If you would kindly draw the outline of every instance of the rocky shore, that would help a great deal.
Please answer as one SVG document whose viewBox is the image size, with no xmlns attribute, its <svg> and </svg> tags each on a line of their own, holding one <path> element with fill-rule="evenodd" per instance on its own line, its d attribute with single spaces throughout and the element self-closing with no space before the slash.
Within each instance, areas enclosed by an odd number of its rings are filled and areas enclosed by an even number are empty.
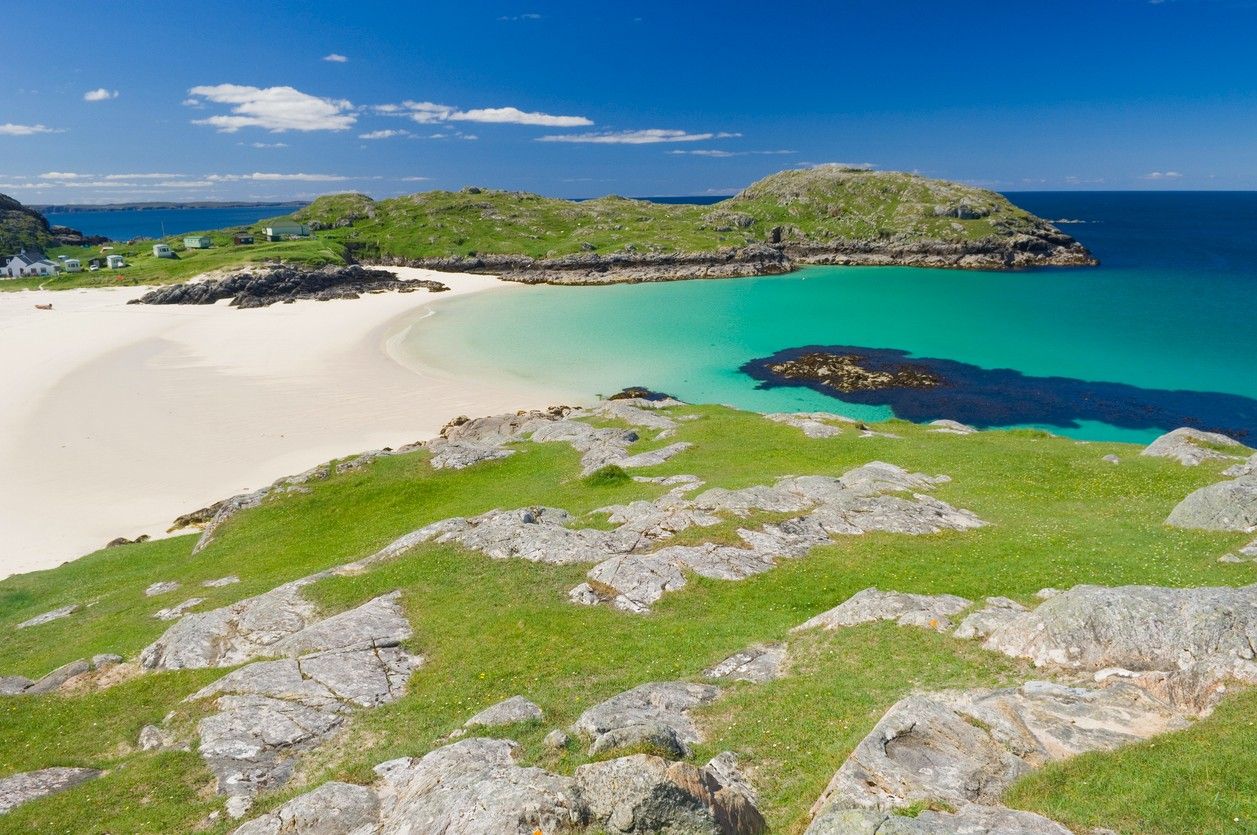
<svg viewBox="0 0 1257 835">
<path fill-rule="evenodd" d="M 237 273 L 226 276 L 164 287 L 152 291 L 129 304 L 213 304 L 223 299 L 231 299 L 230 305 L 242 308 L 264 307 L 278 302 L 289 303 L 302 299 L 324 300 L 357 298 L 364 293 L 389 292 L 414 292 L 422 288 L 434 293 L 449 290 L 444 283 L 428 280 L 402 279 L 390 271 L 354 266 L 345 267 L 326 267 L 316 270 L 287 266 Z"/>
</svg>

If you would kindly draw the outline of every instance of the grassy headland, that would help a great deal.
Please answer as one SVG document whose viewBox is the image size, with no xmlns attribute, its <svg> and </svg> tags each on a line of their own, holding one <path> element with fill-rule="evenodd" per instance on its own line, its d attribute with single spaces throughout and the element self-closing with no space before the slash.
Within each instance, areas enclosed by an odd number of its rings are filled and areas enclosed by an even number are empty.
<svg viewBox="0 0 1257 835">
<path fill-rule="evenodd" d="M 699 718 L 706 736 L 694 759 L 733 749 L 749 768 L 773 832 L 801 832 L 808 810 L 840 763 L 892 703 L 912 690 L 1011 683 L 1044 675 L 1021 663 L 932 631 L 885 624 L 788 636 L 788 629 L 868 586 L 912 592 L 1008 596 L 1030 605 L 1040 587 L 1097 584 L 1242 585 L 1254 582 L 1254 565 L 1220 565 L 1216 558 L 1252 536 L 1169 529 L 1162 520 L 1184 494 L 1218 479 L 1223 461 L 1185 468 L 1170 460 L 1137 457 L 1132 445 L 1078 442 L 1031 431 L 995 431 L 956 437 L 898 421 L 882 427 L 902 437 L 807 439 L 796 429 L 722 407 L 679 407 L 670 413 L 689 416 L 674 437 L 695 446 L 645 474 L 695 473 L 713 486 L 736 488 L 771 482 L 780 474 L 839 474 L 874 459 L 954 478 L 936 496 L 992 523 L 981 530 L 917 537 L 877 534 L 843 538 L 740 583 L 694 578 L 644 616 L 568 603 L 567 593 L 587 568 L 493 559 L 449 545 L 429 545 L 358 575 L 325 580 L 305 589 L 327 612 L 341 611 L 398 588 L 415 634 L 408 647 L 427 658 L 398 702 L 355 715 L 348 731 L 301 760 L 298 777 L 284 792 L 259 797 L 260 810 L 330 778 L 369 783 L 374 763 L 433 750 L 473 712 L 520 692 L 546 710 L 545 723 L 491 731 L 518 740 L 524 760 L 566 773 L 587 759 L 582 750 L 553 751 L 541 743 L 547 729 L 567 726 L 590 704 L 646 681 L 699 678 L 703 669 L 751 643 L 789 639 L 790 674 L 774 683 L 733 685 Z M 666 488 L 613 477 L 581 478 L 577 454 L 564 444 L 526 444 L 513 456 L 460 471 L 433 471 L 423 450 L 310 484 L 312 493 L 280 496 L 234 519 L 208 549 L 192 557 L 192 535 L 105 550 L 59 568 L 0 581 L 0 673 L 36 676 L 73 659 L 111 651 L 131 659 L 168 626 L 151 618 L 155 609 L 192 594 L 208 598 L 200 612 L 269 590 L 280 583 L 372 553 L 404 532 L 445 517 L 535 505 L 566 508 L 585 526 L 603 523 L 595 508 L 659 495 Z M 107 768 L 105 776 L 82 787 L 20 807 L 0 820 L 5 831 L 142 832 L 190 831 L 223 801 L 212 794 L 210 773 L 195 752 L 140 752 L 135 745 L 140 727 L 175 711 L 173 725 L 187 727 L 205 708 L 181 700 L 224 670 L 150 673 L 96 693 L 0 699 L 0 775 L 58 764 Z M 1257 823 L 1255 692 L 1232 693 L 1213 716 L 1184 731 L 1110 754 L 1092 754 L 1043 770 L 1020 783 L 1006 800 L 1077 827 L 1108 826 L 1124 833 L 1237 832 Z M 86 606 L 72 617 L 22 631 L 12 627 L 27 618 L 71 602 Z M 160 601 L 143 594 L 149 583 L 180 580 L 184 590 Z M 733 540 L 739 521 L 731 519 L 700 537 Z M 237 585 L 206 589 L 199 583 L 233 572 Z"/>
</svg>

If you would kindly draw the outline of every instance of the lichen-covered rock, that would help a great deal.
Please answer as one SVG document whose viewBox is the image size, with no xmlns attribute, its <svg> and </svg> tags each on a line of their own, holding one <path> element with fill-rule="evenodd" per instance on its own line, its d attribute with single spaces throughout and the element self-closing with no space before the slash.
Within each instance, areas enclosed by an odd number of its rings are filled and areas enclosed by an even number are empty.
<svg viewBox="0 0 1257 835">
<path fill-rule="evenodd" d="M 464 726 L 468 728 L 481 727 L 494 727 L 526 722 L 541 721 L 544 717 L 540 707 L 522 696 L 516 695 L 495 704 L 477 713 L 467 720 Z"/>
<path fill-rule="evenodd" d="M 141 751 L 152 751 L 161 750 L 170 746 L 170 740 L 162 729 L 154 725 L 149 724 L 142 727 L 138 736 L 137 745 Z"/>
<path fill-rule="evenodd" d="M 205 601 L 205 598 L 199 597 L 193 597 L 171 607 L 161 609 L 154 613 L 153 618 L 159 620 L 165 621 L 176 620 L 180 618 L 189 610 L 199 605 Z"/>
<path fill-rule="evenodd" d="M 705 671 L 704 675 L 710 678 L 726 678 L 731 680 L 761 683 L 774 680 L 782 677 L 787 656 L 785 644 L 759 644 L 738 652 Z"/>
<path fill-rule="evenodd" d="M 572 778 L 555 775 L 538 768 L 521 767 L 515 763 L 516 744 L 506 740 L 471 738 L 437 749 L 420 758 L 405 758 L 380 764 L 375 770 L 383 780 L 378 793 L 381 807 L 379 833 L 411 833 L 427 835 L 534 835 L 539 831 L 546 835 L 581 831 L 586 821 L 586 808 Z"/>
<path fill-rule="evenodd" d="M 79 610 L 80 606 L 76 604 L 71 604 L 44 613 L 17 624 L 17 629 L 23 629 L 41 625 L 63 618 L 70 616 Z"/>
<path fill-rule="evenodd" d="M 843 603 L 800 624 L 793 631 L 821 628 L 829 630 L 877 621 L 894 620 L 900 625 L 930 628 L 940 632 L 951 628 L 950 618 L 972 605 L 972 601 L 953 595 L 923 595 L 880 590 L 870 587 L 857 593 Z"/>
<path fill-rule="evenodd" d="M 1145 448 L 1140 454 L 1144 456 L 1170 458 L 1186 466 L 1195 466 L 1206 460 L 1232 458 L 1245 450 L 1242 444 L 1227 436 L 1219 433 L 1205 432 L 1188 427 L 1182 427 L 1160 436 Z M 1235 452 L 1230 454 L 1219 451 L 1213 447 L 1233 448 Z"/>
<path fill-rule="evenodd" d="M 92 664 L 84 659 L 79 659 L 61 666 L 48 673 L 25 689 L 24 695 L 36 695 L 56 691 L 67 682 L 76 677 L 92 671 Z"/>
<path fill-rule="evenodd" d="M 206 580 L 201 585 L 208 588 L 213 588 L 222 587 L 238 583 L 240 582 L 240 578 L 235 575 L 228 575 L 221 578 Z"/>
<path fill-rule="evenodd" d="M 1223 471 L 1223 475 L 1235 478 L 1246 476 L 1257 476 L 1257 452 L 1249 457 L 1246 461 L 1235 465 Z"/>
<path fill-rule="evenodd" d="M 939 419 L 930 422 L 929 424 L 932 428 L 926 431 L 935 433 L 961 435 L 969 435 L 978 432 L 975 428 L 966 424 L 947 419 Z"/>
<path fill-rule="evenodd" d="M 146 588 L 144 594 L 147 596 L 155 596 L 167 593 L 175 590 L 179 588 L 181 584 L 177 581 L 160 581 L 152 584 Z"/>
<path fill-rule="evenodd" d="M 840 415 L 824 412 L 813 412 L 811 413 L 773 413 L 763 415 L 766 419 L 799 429 L 806 436 L 810 438 L 828 438 L 840 435 L 843 431 L 837 424 L 853 424 L 857 422 Z"/>
<path fill-rule="evenodd" d="M 1049 762 L 1091 751 L 1106 751 L 1187 726 L 1184 718 L 1164 703 L 1135 687 L 1124 685 L 1097 690 L 1074 688 L 1047 682 L 1029 682 L 1014 689 L 940 692 L 909 696 L 894 705 L 844 763 L 812 810 L 814 817 L 823 817 L 829 810 L 855 807 L 888 811 L 918 802 L 931 803 L 997 805 L 1005 789 L 1017 778 Z"/>
<path fill-rule="evenodd" d="M 19 695 L 28 689 L 34 682 L 29 678 L 22 676 L 0 676 L 0 696 Z"/>
<path fill-rule="evenodd" d="M 218 509 L 210 520 L 204 527 L 201 534 L 193 548 L 192 555 L 198 554 L 212 543 L 221 527 L 231 519 L 243 511 L 260 506 L 270 492 L 270 486 L 234 496 L 220 503 Z"/>
<path fill-rule="evenodd" d="M 954 632 L 955 637 L 965 640 L 988 637 L 996 628 L 1010 621 L 1022 613 L 1028 611 L 1026 607 L 1006 597 L 987 597 L 984 607 L 967 615 Z"/>
<path fill-rule="evenodd" d="M 1166 520 L 1166 524 L 1177 527 L 1195 529 L 1250 532 L 1257 529 L 1257 476 L 1242 477 L 1205 486 L 1191 493 L 1174 508 Z"/>
<path fill-rule="evenodd" d="M 234 835 L 348 835 L 355 832 L 372 831 L 371 827 L 378 821 L 380 805 L 375 793 L 369 788 L 353 784 L 331 781 L 294 798 L 268 814 L 253 820 L 236 829 Z"/>
<path fill-rule="evenodd" d="M 0 814 L 3 814 L 27 802 L 64 791 L 100 776 L 102 772 L 88 768 L 53 767 L 34 771 L 14 774 L 0 779 Z"/>
<path fill-rule="evenodd" d="M 1051 820 L 1036 814 L 1008 809 L 1004 807 L 970 804 L 953 813 L 926 810 L 913 817 L 878 810 L 833 808 L 814 820 L 804 835 L 1072 835 L 1070 830 Z"/>
<path fill-rule="evenodd" d="M 716 699 L 721 690 L 715 686 L 675 681 L 658 683 L 646 683 L 619 694 L 586 710 L 572 726 L 573 732 L 589 737 L 594 745 L 600 737 L 616 729 L 654 723 L 671 728 L 684 751 L 689 744 L 701 741 L 698 729 L 689 715 L 690 710 L 710 703 Z"/>
</svg>

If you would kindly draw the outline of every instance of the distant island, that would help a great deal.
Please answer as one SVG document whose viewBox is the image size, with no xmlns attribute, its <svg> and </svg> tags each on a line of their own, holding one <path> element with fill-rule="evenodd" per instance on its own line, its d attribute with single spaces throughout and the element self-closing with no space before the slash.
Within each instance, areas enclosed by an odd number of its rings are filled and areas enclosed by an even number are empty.
<svg viewBox="0 0 1257 835">
<path fill-rule="evenodd" d="M 306 201 L 254 202 L 246 201 L 199 201 L 181 202 L 154 201 L 148 202 L 92 204 L 35 204 L 28 207 L 43 213 L 72 213 L 106 211 L 140 211 L 218 208 L 289 208 L 307 205 Z"/>
<path fill-rule="evenodd" d="M 1098 262 L 1082 243 L 990 190 L 906 173 L 823 166 L 774 174 L 715 204 L 665 203 L 611 196 L 579 201 L 550 198 L 530 193 L 469 187 L 458 191 L 432 191 L 377 201 L 362 193 L 329 194 L 308 204 L 140 203 L 113 205 L 131 209 L 244 205 L 296 210 L 278 217 L 231 229 L 114 244 L 112 253 L 125 259 L 126 272 L 110 275 L 109 282 L 157 284 L 182 281 L 213 271 L 265 264 L 312 267 L 349 265 L 418 267 L 449 272 L 480 272 L 523 283 L 600 284 L 781 274 L 805 265 L 891 265 L 957 269 L 1006 270 L 1048 266 L 1091 266 Z M 39 213 L 8 199 L 10 220 L 0 221 L 0 255 L 13 255 L 22 247 L 72 257 L 91 241 L 80 235 L 52 235 Z M 106 279 L 79 272 L 40 283 L 51 288 L 100 285 Z M 159 258 L 153 248 L 158 242 L 168 247 Z"/>
</svg>

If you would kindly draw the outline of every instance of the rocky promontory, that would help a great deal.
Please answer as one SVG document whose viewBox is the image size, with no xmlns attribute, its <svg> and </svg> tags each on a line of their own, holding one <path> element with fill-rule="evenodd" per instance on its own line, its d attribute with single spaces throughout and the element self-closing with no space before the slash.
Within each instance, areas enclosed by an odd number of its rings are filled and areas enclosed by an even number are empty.
<svg viewBox="0 0 1257 835">
<path fill-rule="evenodd" d="M 223 299 L 231 299 L 230 305 L 242 308 L 264 307 L 278 302 L 289 303 L 303 299 L 325 300 L 358 298 L 361 294 L 381 292 L 414 292 L 421 289 L 436 292 L 448 291 L 448 286 L 436 281 L 402 279 L 390 271 L 354 266 L 345 267 L 326 267 L 314 270 L 290 266 L 244 272 L 156 289 L 129 303 L 136 304 L 213 304 Z"/>
</svg>

